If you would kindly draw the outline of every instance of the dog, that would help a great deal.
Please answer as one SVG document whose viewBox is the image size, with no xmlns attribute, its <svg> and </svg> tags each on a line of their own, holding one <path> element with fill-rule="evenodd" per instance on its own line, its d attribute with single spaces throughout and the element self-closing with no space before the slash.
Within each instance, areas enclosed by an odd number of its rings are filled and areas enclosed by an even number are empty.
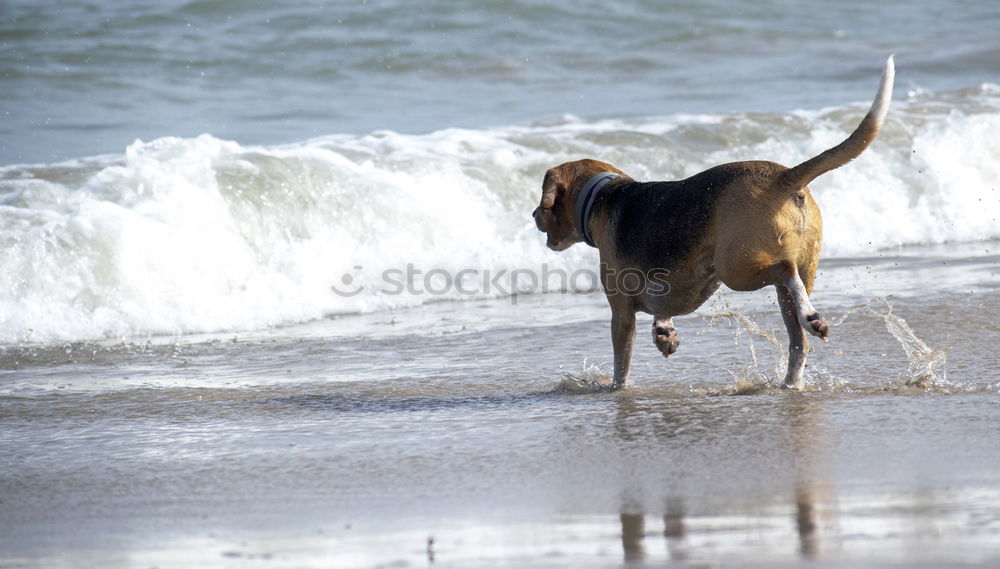
<svg viewBox="0 0 1000 569">
<path fill-rule="evenodd" d="M 807 185 L 818 176 L 844 165 L 859 156 L 877 136 L 890 105 L 894 76 L 893 56 L 887 59 L 875 100 L 855 131 L 845 141 L 792 168 L 768 161 L 747 161 L 722 164 L 680 181 L 637 182 L 612 165 L 593 159 L 575 160 L 549 169 L 544 176 L 540 203 L 532 215 L 538 229 L 547 235 L 547 247 L 560 252 L 581 241 L 599 250 L 601 281 L 612 311 L 611 327 L 614 358 L 612 389 L 628 386 L 637 312 L 653 314 L 652 335 L 656 346 L 666 358 L 678 349 L 679 341 L 672 318 L 695 311 L 723 284 L 736 291 L 753 291 L 773 284 L 789 338 L 789 355 L 784 387 L 803 389 L 803 374 L 809 345 L 806 332 L 827 341 L 830 325 L 809 302 L 821 250 L 822 222 L 820 211 Z"/>
</svg>

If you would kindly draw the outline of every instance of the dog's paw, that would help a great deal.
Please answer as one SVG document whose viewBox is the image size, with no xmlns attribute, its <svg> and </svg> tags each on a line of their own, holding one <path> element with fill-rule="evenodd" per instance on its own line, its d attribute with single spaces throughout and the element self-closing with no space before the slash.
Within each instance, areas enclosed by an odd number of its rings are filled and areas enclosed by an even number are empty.
<svg viewBox="0 0 1000 569">
<path fill-rule="evenodd" d="M 807 315 L 806 318 L 808 325 L 806 328 L 810 333 L 826 341 L 828 339 L 829 329 L 828 323 L 817 313 L 812 313 L 814 314 Z"/>
<path fill-rule="evenodd" d="M 658 326 L 653 328 L 653 334 L 655 345 L 666 358 L 676 352 L 679 346 L 679 339 L 675 329 L 671 327 L 666 327 Z"/>
</svg>

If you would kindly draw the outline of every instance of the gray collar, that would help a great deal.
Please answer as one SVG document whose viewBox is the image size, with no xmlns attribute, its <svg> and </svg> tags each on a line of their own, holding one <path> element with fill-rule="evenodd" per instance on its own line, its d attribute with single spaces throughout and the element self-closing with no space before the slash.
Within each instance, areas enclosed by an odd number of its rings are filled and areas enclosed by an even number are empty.
<svg viewBox="0 0 1000 569">
<path fill-rule="evenodd" d="M 589 233 L 588 225 L 591 212 L 595 199 L 600 189 L 612 180 L 620 177 L 620 175 L 615 173 L 605 171 L 594 176 L 586 182 L 576 198 L 575 207 L 575 218 L 581 235 L 585 243 L 592 247 L 596 247 Z"/>
</svg>

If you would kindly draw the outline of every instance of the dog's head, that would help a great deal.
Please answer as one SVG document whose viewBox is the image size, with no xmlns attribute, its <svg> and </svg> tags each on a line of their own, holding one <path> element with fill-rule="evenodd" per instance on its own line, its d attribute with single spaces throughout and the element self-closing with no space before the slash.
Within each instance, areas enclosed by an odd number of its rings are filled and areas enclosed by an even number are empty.
<svg viewBox="0 0 1000 569">
<path fill-rule="evenodd" d="M 538 230 L 547 234 L 547 246 L 552 250 L 561 251 L 583 240 L 574 220 L 576 198 L 581 188 L 594 176 L 602 172 L 609 171 L 625 176 L 621 171 L 607 163 L 590 159 L 585 159 L 565 163 L 549 169 L 544 176 L 540 205 L 532 213 Z"/>
</svg>

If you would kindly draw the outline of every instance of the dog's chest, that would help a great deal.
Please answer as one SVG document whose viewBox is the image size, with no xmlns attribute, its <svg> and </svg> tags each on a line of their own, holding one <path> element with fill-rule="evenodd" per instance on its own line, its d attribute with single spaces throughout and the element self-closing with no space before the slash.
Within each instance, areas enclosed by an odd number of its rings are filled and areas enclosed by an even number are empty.
<svg viewBox="0 0 1000 569">
<path fill-rule="evenodd" d="M 672 316 L 687 314 L 697 309 L 719 288 L 720 284 L 714 270 L 710 248 L 697 247 L 693 256 L 683 262 L 672 265 L 621 263 L 619 259 L 601 259 L 609 269 L 608 274 L 610 278 L 605 287 L 610 294 L 623 294 L 630 297 L 635 310 L 657 315 Z"/>
</svg>

